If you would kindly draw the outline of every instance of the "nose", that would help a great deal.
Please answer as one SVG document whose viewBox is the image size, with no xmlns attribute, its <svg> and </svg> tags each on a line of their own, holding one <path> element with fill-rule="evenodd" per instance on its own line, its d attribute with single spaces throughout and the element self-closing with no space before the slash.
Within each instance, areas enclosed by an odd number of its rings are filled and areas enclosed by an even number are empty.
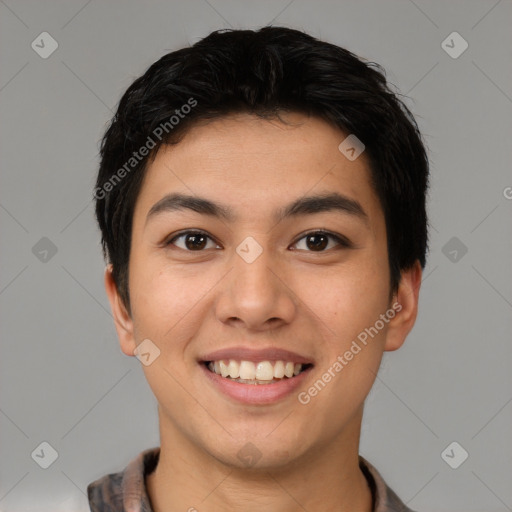
<svg viewBox="0 0 512 512">
<path fill-rule="evenodd" d="M 291 288 L 286 282 L 286 277 L 283 273 L 282 267 L 271 261 L 269 251 L 264 251 L 256 260 L 249 263 L 237 254 L 233 254 L 233 267 L 224 280 L 216 304 L 216 316 L 222 323 L 245 328 L 252 331 L 263 331 L 276 328 L 282 325 L 291 323 L 296 313 L 297 303 Z"/>
</svg>

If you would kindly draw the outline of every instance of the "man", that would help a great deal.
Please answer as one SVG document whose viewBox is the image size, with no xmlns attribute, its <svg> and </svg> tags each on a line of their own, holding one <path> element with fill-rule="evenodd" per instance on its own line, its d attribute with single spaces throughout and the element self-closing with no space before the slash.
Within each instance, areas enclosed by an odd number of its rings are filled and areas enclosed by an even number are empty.
<svg viewBox="0 0 512 512">
<path fill-rule="evenodd" d="M 364 401 L 375 380 L 383 352 L 399 349 L 414 324 L 427 245 L 425 198 L 428 181 L 428 160 L 414 117 L 388 87 L 379 66 L 363 62 L 348 51 L 290 28 L 266 27 L 259 30 L 216 31 L 194 45 L 163 56 L 127 89 L 102 142 L 100 168 L 95 191 L 96 211 L 107 265 L 105 283 L 122 351 L 141 360 L 146 377 L 158 402 L 160 446 L 143 451 L 124 471 L 102 477 L 87 487 L 91 511 L 169 512 L 180 511 L 408 511 L 406 507 L 358 451 Z"/>
</svg>

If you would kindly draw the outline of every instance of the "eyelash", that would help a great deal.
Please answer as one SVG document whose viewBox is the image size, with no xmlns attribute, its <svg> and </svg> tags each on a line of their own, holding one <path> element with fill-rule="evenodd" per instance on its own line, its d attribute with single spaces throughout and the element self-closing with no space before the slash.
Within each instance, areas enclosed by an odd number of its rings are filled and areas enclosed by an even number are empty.
<svg viewBox="0 0 512 512">
<path fill-rule="evenodd" d="M 293 244 L 294 245 L 305 238 L 312 235 L 323 235 L 328 237 L 335 241 L 343 248 L 350 248 L 354 245 L 345 237 L 325 230 L 312 230 L 301 235 Z M 216 243 L 218 243 L 207 233 L 200 230 L 187 230 L 189 231 L 184 231 L 177 234 L 163 244 L 167 246 L 172 244 L 177 240 L 188 235 L 203 235 Z M 193 250 L 178 248 L 188 252 L 203 252 L 204 249 L 193 251 Z M 317 252 L 323 253 L 333 249 L 318 251 L 306 251 L 314 253 Z"/>
</svg>

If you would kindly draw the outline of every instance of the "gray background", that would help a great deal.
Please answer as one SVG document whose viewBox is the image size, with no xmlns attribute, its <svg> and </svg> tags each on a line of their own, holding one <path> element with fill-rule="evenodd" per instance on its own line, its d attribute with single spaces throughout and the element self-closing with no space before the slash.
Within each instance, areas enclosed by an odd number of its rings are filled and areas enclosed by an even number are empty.
<svg viewBox="0 0 512 512">
<path fill-rule="evenodd" d="M 429 205 L 432 226 L 430 259 L 425 272 L 417 324 L 402 350 L 385 355 L 380 375 L 368 399 L 360 453 L 371 460 L 409 507 L 422 511 L 512 511 L 512 441 L 509 433 L 512 420 L 511 325 L 512 292 L 510 219 L 511 207 L 512 64 L 511 1 L 388 0 L 384 1 L 259 1 L 213 0 L 130 2 L 0 0 L 1 72 L 0 76 L 1 160 L 0 224 L 2 233 L 0 287 L 2 355 L 0 377 L 0 508 L 1 512 L 87 510 L 86 484 L 107 473 L 121 470 L 139 451 L 159 444 L 156 403 L 137 360 L 121 354 L 102 281 L 104 265 L 93 215 L 92 191 L 98 162 L 98 142 L 118 100 L 131 81 L 163 54 L 193 42 L 219 28 L 255 28 L 270 23 L 302 29 L 385 66 L 390 81 L 413 99 L 407 100 L 425 134 L 432 162 L 432 183 Z M 455 440 L 470 454 L 461 466 L 453 470 L 440 455 Z M 59 453 L 49 469 L 42 469 L 30 455 L 45 440 Z M 455 60 L 440 45 L 455 30 L 470 44 L 467 50 Z M 45 60 L 30 45 L 46 30 L 60 46 Z M 43 253 L 49 244 L 50 239 L 58 252 Z M 452 461 L 460 457 L 460 447 L 450 453 Z"/>
</svg>

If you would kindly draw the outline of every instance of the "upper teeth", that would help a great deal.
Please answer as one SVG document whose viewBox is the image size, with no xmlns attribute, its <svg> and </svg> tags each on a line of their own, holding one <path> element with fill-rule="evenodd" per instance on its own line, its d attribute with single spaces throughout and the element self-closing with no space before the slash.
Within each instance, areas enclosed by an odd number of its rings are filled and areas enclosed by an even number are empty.
<svg viewBox="0 0 512 512">
<path fill-rule="evenodd" d="M 230 359 L 210 362 L 208 366 L 210 370 L 224 377 L 230 377 L 234 379 L 272 381 L 274 378 L 281 379 L 285 376 L 289 378 L 299 374 L 301 372 L 303 365 L 299 363 L 276 361 L 273 363 L 269 361 L 254 362 L 245 360 L 239 361 Z"/>
</svg>

